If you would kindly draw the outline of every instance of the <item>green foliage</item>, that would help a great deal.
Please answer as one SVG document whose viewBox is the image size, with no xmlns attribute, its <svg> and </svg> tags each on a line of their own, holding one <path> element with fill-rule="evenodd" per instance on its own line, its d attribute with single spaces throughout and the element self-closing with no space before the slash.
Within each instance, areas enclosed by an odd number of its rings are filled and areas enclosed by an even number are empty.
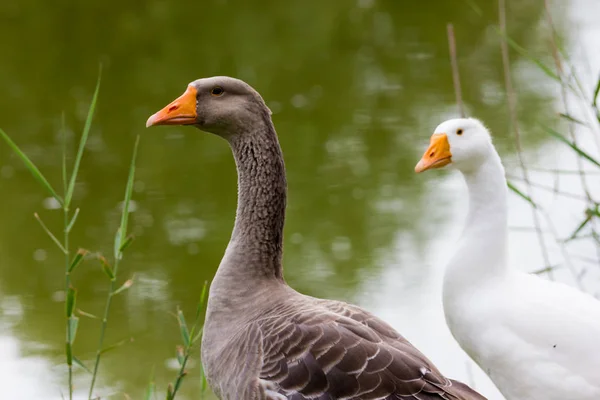
<svg viewBox="0 0 600 400">
<path fill-rule="evenodd" d="M 177 393 L 183 381 L 183 378 L 187 375 L 186 366 L 192 351 L 195 346 L 200 340 L 202 336 L 203 327 L 200 322 L 201 318 L 201 310 L 205 309 L 206 299 L 207 294 L 208 282 L 205 282 L 201 293 L 197 308 L 194 322 L 190 331 L 184 315 L 179 308 L 175 316 L 178 322 L 183 345 L 176 346 L 176 358 L 180 366 L 176 379 L 173 385 L 171 382 L 167 387 L 166 400 L 174 400 Z M 207 393 L 206 381 L 203 370 L 201 368 L 201 390 L 200 395 L 202 399 Z"/>
<path fill-rule="evenodd" d="M 128 234 L 130 208 L 135 178 L 135 166 L 140 137 L 136 137 L 124 194 L 123 207 L 118 228 L 115 235 L 113 259 L 111 263 L 101 254 L 92 254 L 91 257 L 98 260 L 109 282 L 104 310 L 102 318 L 76 308 L 77 290 L 72 284 L 71 276 L 91 253 L 87 250 L 80 248 L 73 254 L 70 248 L 70 234 L 77 221 L 80 209 L 76 208 L 74 212 L 70 212 L 82 159 L 90 133 L 100 87 L 100 75 L 99 75 L 81 136 L 72 171 L 68 173 L 67 162 L 67 144 L 64 114 L 62 120 L 62 130 L 63 150 L 61 167 L 62 173 L 63 198 L 59 195 L 33 162 L 1 128 L 0 135 L 46 192 L 50 194 L 60 205 L 63 213 L 63 238 L 59 239 L 43 221 L 38 213 L 33 214 L 42 229 L 65 256 L 65 313 L 66 321 L 65 360 L 68 367 L 68 399 L 73 400 L 73 365 L 76 365 L 91 375 L 88 398 L 98 398 L 93 395 L 102 356 L 106 353 L 133 341 L 133 338 L 127 338 L 105 347 L 104 340 L 110 312 L 112 298 L 132 287 L 134 279 L 127 279 L 121 285 L 117 286 L 119 266 L 125 252 L 133 242 L 133 236 Z M 185 346 L 177 346 L 177 356 L 181 369 L 174 384 L 169 385 L 168 398 L 173 399 L 180 388 L 184 377 L 187 373 L 184 369 L 189 359 L 192 347 L 200 338 L 202 329 L 200 323 L 201 312 L 204 308 L 206 292 L 205 284 L 192 329 L 188 330 L 182 311 L 178 310 L 177 317 Z M 78 315 L 94 320 L 100 320 L 99 337 L 93 368 L 88 368 L 74 353 L 74 346 L 80 322 Z M 152 377 L 146 395 L 146 399 L 154 399 L 156 394 L 156 386 Z"/>
</svg>

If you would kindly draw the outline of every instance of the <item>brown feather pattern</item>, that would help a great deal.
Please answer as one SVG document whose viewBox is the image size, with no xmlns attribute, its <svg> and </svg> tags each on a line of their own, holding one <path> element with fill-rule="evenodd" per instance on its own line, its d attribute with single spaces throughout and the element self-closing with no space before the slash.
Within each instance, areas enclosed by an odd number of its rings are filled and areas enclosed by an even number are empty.
<svg viewBox="0 0 600 400">
<path fill-rule="evenodd" d="M 385 322 L 358 307 L 339 302 L 311 298 L 295 293 L 304 300 L 272 308 L 267 316 L 256 322 L 257 329 L 262 332 L 262 366 L 257 380 L 265 397 L 258 397 L 270 400 L 347 399 L 364 400 L 405 399 L 436 400 L 481 400 L 485 398 L 464 385 L 445 378 L 422 354 Z"/>
</svg>

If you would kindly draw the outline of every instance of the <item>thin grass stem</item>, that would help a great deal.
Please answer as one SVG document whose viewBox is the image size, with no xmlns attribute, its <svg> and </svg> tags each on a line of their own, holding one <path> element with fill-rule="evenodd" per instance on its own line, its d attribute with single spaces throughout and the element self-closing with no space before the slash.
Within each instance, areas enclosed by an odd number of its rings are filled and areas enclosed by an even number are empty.
<svg viewBox="0 0 600 400">
<path fill-rule="evenodd" d="M 460 76 L 458 67 L 457 56 L 456 44 L 453 24 L 448 22 L 447 27 L 447 33 L 452 73 L 454 87 L 458 110 L 461 118 L 465 117 L 464 105 L 463 104 L 461 89 Z"/>
<path fill-rule="evenodd" d="M 506 25 L 506 9 L 505 0 L 498 0 L 499 22 L 499 27 L 501 35 L 507 39 L 500 41 L 505 84 L 510 120 L 514 134 L 518 160 L 523 173 L 524 180 L 527 187 L 527 191 L 526 195 L 532 200 L 532 204 L 535 204 L 532 195 L 532 191 L 527 169 L 523 158 L 520 133 L 517 119 L 516 102 L 516 95 L 512 83 L 508 48 L 508 39 Z M 538 214 L 535 205 L 531 209 L 538 240 L 542 253 L 543 260 L 545 265 L 550 265 L 548 252 L 544 237 L 542 233 Z M 548 273 L 549 279 L 554 278 L 551 269 Z"/>
<path fill-rule="evenodd" d="M 68 293 L 71 286 L 70 267 L 71 266 L 69 248 L 69 236 L 70 230 L 68 229 L 69 225 L 69 212 L 66 203 L 63 209 L 64 219 L 64 242 L 65 264 L 65 293 Z M 68 374 L 69 399 L 72 400 L 73 396 L 73 382 L 72 359 L 72 346 L 73 340 L 69 317 L 67 317 L 66 330 L 66 339 Z"/>
<path fill-rule="evenodd" d="M 124 199 L 124 203 L 120 225 L 115 238 L 115 251 L 114 264 L 110 278 L 110 282 L 108 292 L 101 324 L 100 333 L 92 375 L 92 378 L 89 390 L 88 398 L 92 400 L 93 391 L 96 383 L 101 357 L 105 350 L 103 347 L 108 320 L 112 299 L 121 289 L 117 289 L 115 285 L 116 284 L 119 265 L 122 255 L 122 248 L 127 236 L 127 229 L 129 214 L 129 202 L 131 201 L 135 172 L 135 164 L 137 156 L 137 151 L 139 143 L 139 134 L 135 142 Z M 130 287 L 131 285 L 126 282 L 123 287 Z"/>
</svg>

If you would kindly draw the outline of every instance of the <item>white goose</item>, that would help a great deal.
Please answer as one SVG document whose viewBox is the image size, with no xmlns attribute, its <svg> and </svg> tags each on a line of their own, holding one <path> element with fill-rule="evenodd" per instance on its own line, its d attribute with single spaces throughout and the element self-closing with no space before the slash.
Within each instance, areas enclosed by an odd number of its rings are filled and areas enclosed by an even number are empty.
<svg viewBox="0 0 600 400">
<path fill-rule="evenodd" d="M 549 281 L 516 270 L 507 265 L 507 186 L 501 160 L 492 143 L 490 134 L 480 121 L 473 119 L 452 119 L 439 125 L 431 138 L 430 145 L 415 168 L 417 173 L 430 169 L 452 165 L 461 172 L 467 184 L 469 196 L 469 210 L 465 228 L 447 267 L 443 287 L 443 302 L 446 321 L 454 337 L 475 362 L 485 371 L 508 400 L 600 400 L 600 302 L 594 298 L 563 284 Z"/>
</svg>

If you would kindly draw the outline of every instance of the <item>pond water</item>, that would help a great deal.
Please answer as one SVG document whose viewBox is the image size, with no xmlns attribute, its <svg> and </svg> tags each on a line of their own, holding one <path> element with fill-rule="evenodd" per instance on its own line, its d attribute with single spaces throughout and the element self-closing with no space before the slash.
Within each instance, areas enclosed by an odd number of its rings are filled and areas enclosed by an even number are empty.
<svg viewBox="0 0 600 400">
<path fill-rule="evenodd" d="M 99 396 L 141 398 L 152 373 L 162 394 L 176 375 L 175 347 L 181 340 L 173 312 L 179 307 L 192 317 L 204 282 L 213 277 L 232 229 L 236 200 L 235 169 L 229 149 L 223 140 L 186 127 L 143 128 L 147 117 L 179 95 L 194 78 L 230 74 L 247 81 L 260 91 L 271 109 L 288 168 L 289 202 L 285 235 L 285 277 L 291 286 L 313 296 L 341 299 L 360 304 L 391 323 L 450 376 L 470 382 L 491 400 L 503 399 L 483 373 L 463 354 L 445 326 L 440 302 L 444 260 L 458 236 L 466 208 L 466 193 L 457 173 L 434 172 L 416 176 L 412 171 L 437 123 L 457 115 L 448 54 L 446 22 L 454 22 L 464 98 L 468 114 L 482 119 L 491 128 L 512 180 L 524 191 L 507 114 L 495 3 L 481 0 L 413 2 L 363 0 L 290 2 L 214 0 L 184 4 L 164 0 L 87 2 L 23 0 L 0 3 L 0 125 L 27 153 L 56 187 L 60 186 L 62 114 L 67 124 L 71 164 L 101 62 L 104 66 L 98 106 L 73 201 L 81 210 L 72 238 L 73 246 L 111 254 L 135 135 L 141 136 L 130 226 L 136 237 L 119 270 L 122 281 L 134 276 L 134 287 L 115 298 L 106 339 L 108 344 L 133 337 L 133 341 L 105 355 L 100 372 Z M 0 221 L 0 379 L 5 396 L 12 399 L 60 399 L 65 392 L 63 292 L 64 274 L 61 255 L 32 216 L 37 211 L 53 231 L 60 232 L 62 215 L 6 145 L 0 143 Z M 531 167 L 530 179 L 540 186 L 530 194 L 543 208 L 541 229 L 548 253 L 546 261 L 539 245 L 529 204 L 515 194 L 510 199 L 511 263 L 522 270 L 537 271 L 553 265 L 552 277 L 600 293 L 600 273 L 596 243 L 591 239 L 562 243 L 584 218 L 583 188 L 577 174 L 551 174 L 541 170 L 578 168 L 572 151 L 543 133 L 541 122 L 566 132 L 556 113 L 564 111 L 558 85 L 525 57 L 511 51 L 511 67 L 518 96 L 518 116 L 527 165 Z M 599 68 L 600 5 L 593 0 L 557 1 L 550 3 L 560 45 L 569 56 L 588 92 L 593 89 Z M 542 0 L 509 0 L 508 23 L 510 36 L 553 68 L 549 30 Z M 90 261 L 77 268 L 73 277 L 78 293 L 78 308 L 101 315 L 108 283 L 98 263 Z M 98 321 L 81 319 L 74 354 L 91 366 L 98 339 Z M 195 398 L 200 386 L 198 355 L 196 351 L 180 398 Z M 587 129 L 578 129 L 580 143 L 597 155 L 596 138 Z M 85 398 L 90 375 L 77 369 L 77 398 Z M 600 190 L 592 164 L 584 164 L 591 194 Z M 577 115 L 587 116 L 573 101 L 571 107 Z"/>
</svg>

